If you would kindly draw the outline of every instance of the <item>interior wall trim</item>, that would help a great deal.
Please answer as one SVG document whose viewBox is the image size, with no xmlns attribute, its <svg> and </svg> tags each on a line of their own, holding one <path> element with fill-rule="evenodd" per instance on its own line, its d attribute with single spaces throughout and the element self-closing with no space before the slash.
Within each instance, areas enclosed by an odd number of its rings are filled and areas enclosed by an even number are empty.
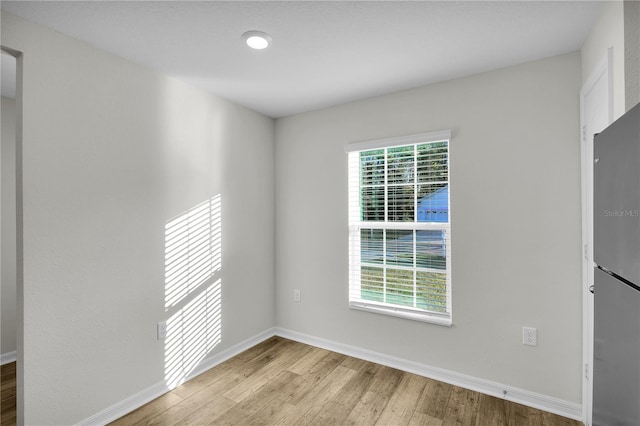
<svg viewBox="0 0 640 426">
<path fill-rule="evenodd" d="M 479 378 L 388 355 L 333 341 L 281 328 L 275 328 L 275 334 L 282 337 L 368 361 L 394 368 L 450 384 L 507 400 L 576 420 L 582 421 L 582 405 L 568 401 Z"/>
<path fill-rule="evenodd" d="M 11 351 L 13 352 L 9 352 L 2 354 L 0 354 L 0 365 L 2 365 L 16 361 L 17 357 L 16 351 Z"/>
<path fill-rule="evenodd" d="M 568 401 L 479 378 L 380 353 L 282 328 L 276 327 L 268 329 L 225 350 L 205 358 L 184 381 L 187 381 L 273 336 L 278 336 L 306 344 L 390 367 L 507 400 L 576 420 L 582 421 L 582 405 Z M 77 426 L 103 425 L 112 422 L 171 390 L 163 380 L 109 407 L 78 423 Z"/>
<path fill-rule="evenodd" d="M 170 388 L 165 381 L 159 382 L 77 423 L 78 426 L 103 425 L 110 423 L 170 391 L 181 384 L 199 375 L 221 363 L 245 351 L 250 348 L 275 335 L 275 329 L 270 328 L 235 345 L 227 349 L 204 358 L 200 364 L 180 383 Z"/>
</svg>

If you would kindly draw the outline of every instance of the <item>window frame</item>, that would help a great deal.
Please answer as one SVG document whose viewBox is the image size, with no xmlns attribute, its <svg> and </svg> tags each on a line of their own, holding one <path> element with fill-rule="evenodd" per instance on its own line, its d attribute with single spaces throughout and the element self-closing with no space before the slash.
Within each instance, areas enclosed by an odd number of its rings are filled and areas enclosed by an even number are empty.
<svg viewBox="0 0 640 426">
<path fill-rule="evenodd" d="M 451 181 L 450 146 L 451 134 L 449 130 L 385 139 L 350 143 L 344 147 L 348 158 L 349 262 L 349 287 L 348 299 L 350 308 L 446 326 L 452 326 L 451 273 L 451 211 L 450 207 Z M 385 221 L 365 221 L 361 219 L 361 205 L 360 152 L 365 151 L 419 145 L 447 141 L 447 183 L 449 192 L 448 201 L 448 222 L 419 222 L 417 207 L 414 213 L 414 220 L 405 222 L 397 221 L 389 221 L 385 214 Z M 385 302 L 377 302 L 352 296 L 360 293 L 361 283 L 361 266 L 367 263 L 361 261 L 361 229 L 410 230 L 414 231 L 414 253 L 417 253 L 415 233 L 422 230 L 444 231 L 445 235 L 444 239 L 446 260 L 446 268 L 437 272 L 446 272 L 446 309 L 444 313 L 416 307 L 411 307 Z M 415 265 L 399 268 L 415 271 L 424 271 Z M 390 184 L 385 177 L 384 187 L 388 188 Z M 384 260 L 382 267 L 385 272 L 388 266 Z M 385 212 L 388 207 L 388 200 L 385 199 Z M 385 155 L 385 169 L 389 158 Z M 414 286 L 414 299 L 418 288 Z M 386 253 L 386 246 L 383 245 L 383 252 Z M 397 269 L 396 264 L 390 269 Z M 387 286 L 385 280 L 383 287 Z M 414 182 L 417 186 L 420 182 Z"/>
</svg>

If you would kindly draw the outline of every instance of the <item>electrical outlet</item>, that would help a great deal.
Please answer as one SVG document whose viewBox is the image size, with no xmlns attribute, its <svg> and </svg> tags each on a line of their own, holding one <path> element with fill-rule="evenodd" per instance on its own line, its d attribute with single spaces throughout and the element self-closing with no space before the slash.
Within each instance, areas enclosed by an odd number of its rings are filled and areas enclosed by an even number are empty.
<svg viewBox="0 0 640 426">
<path fill-rule="evenodd" d="M 301 294 L 299 289 L 294 289 L 294 302 L 301 302 Z"/>
<path fill-rule="evenodd" d="M 160 340 L 166 338 L 167 332 L 167 325 L 166 321 L 162 321 L 162 322 L 157 323 L 157 339 Z"/>
<path fill-rule="evenodd" d="M 533 346 L 537 346 L 537 329 L 535 328 L 527 327 L 523 327 L 522 330 L 522 343 L 525 345 Z"/>
</svg>

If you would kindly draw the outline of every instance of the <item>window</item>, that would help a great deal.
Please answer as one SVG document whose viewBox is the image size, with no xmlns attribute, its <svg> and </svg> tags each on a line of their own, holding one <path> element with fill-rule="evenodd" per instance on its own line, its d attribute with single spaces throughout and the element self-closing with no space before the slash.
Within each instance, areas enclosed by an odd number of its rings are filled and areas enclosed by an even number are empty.
<svg viewBox="0 0 640 426">
<path fill-rule="evenodd" d="M 449 184 L 449 131 L 393 139 L 363 142 L 347 145 L 349 176 L 349 304 L 354 308 L 451 326 L 451 260 Z"/>
</svg>

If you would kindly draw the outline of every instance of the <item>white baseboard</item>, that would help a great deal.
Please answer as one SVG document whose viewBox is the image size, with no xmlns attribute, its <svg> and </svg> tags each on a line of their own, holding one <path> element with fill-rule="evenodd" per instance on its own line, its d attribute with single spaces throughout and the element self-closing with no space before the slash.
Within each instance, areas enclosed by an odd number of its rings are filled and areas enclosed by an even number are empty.
<svg viewBox="0 0 640 426">
<path fill-rule="evenodd" d="M 433 379 L 518 403 L 583 422 L 582 405 L 575 403 L 486 380 L 392 356 L 333 341 L 328 340 L 281 328 L 271 328 L 223 351 L 206 358 L 199 365 L 184 381 L 188 380 L 231 358 L 236 355 L 275 335 L 285 338 L 387 366 Z M 105 425 L 127 414 L 171 390 L 164 381 L 149 387 L 78 423 L 77 426 L 92 425 Z"/>
<path fill-rule="evenodd" d="M 77 426 L 101 425 L 105 425 L 131 412 L 145 404 L 161 396 L 176 387 L 171 388 L 163 381 L 155 384 L 77 423 Z M 204 359 L 190 374 L 183 382 L 192 379 L 200 374 L 275 335 L 275 329 L 271 328 L 262 332 L 223 351 L 212 355 Z"/>
<path fill-rule="evenodd" d="M 368 361 L 373 362 L 433 379 L 518 403 L 580 421 L 582 421 L 582 405 L 575 403 L 486 380 L 392 356 L 312 336 L 281 328 L 275 328 L 275 334 L 282 337 Z"/>
<path fill-rule="evenodd" d="M 5 354 L 0 354 L 0 365 L 2 365 L 16 361 L 16 351 L 12 351 L 14 352 L 3 353 Z"/>
</svg>

